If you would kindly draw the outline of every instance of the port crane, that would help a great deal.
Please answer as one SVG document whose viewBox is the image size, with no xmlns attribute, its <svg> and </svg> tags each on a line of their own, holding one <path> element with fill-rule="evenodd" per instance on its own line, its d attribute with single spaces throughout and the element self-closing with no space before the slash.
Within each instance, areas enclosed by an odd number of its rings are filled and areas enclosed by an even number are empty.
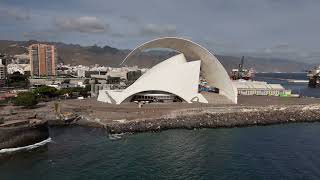
<svg viewBox="0 0 320 180">
<path fill-rule="evenodd" d="M 314 69 L 309 71 L 307 74 L 307 76 L 309 80 L 309 84 L 308 84 L 310 88 L 317 88 L 315 87 L 319 86 L 320 82 L 320 64 L 318 67 L 314 68 Z"/>
<path fill-rule="evenodd" d="M 245 69 L 244 66 L 244 56 L 242 56 L 240 62 L 239 66 L 238 64 L 238 69 L 232 69 L 231 73 L 230 74 L 230 78 L 233 80 L 243 79 L 246 80 L 252 80 L 254 76 L 255 72 L 253 68 L 249 69 Z"/>
</svg>

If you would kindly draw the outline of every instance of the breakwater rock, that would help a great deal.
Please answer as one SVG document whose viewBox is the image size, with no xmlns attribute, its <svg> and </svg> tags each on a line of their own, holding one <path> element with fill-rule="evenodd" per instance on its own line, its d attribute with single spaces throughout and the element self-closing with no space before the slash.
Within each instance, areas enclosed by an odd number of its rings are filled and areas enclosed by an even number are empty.
<svg viewBox="0 0 320 180">
<path fill-rule="evenodd" d="M 34 144 L 42 141 L 48 139 L 49 135 L 48 125 L 46 121 L 38 121 L 36 122 L 32 122 L 25 124 L 26 123 L 17 125 L 0 127 L 0 149 L 14 148 L 26 146 Z"/>
<path fill-rule="evenodd" d="M 315 104 L 313 105 L 301 105 L 279 106 L 255 107 L 209 108 L 198 108 L 175 111 L 168 115 L 156 118 L 140 119 L 128 121 L 124 120 L 106 124 L 105 127 L 109 133 L 143 132 L 150 131 L 157 131 L 169 129 L 178 129 L 182 128 L 186 129 L 205 128 L 235 127 L 262 125 L 295 122 L 311 122 L 320 121 L 320 104 Z"/>
</svg>

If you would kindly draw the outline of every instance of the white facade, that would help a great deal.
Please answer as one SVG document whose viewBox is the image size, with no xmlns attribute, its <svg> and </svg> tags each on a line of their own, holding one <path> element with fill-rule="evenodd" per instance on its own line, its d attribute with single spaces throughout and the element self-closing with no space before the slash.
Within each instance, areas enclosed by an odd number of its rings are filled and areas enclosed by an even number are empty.
<svg viewBox="0 0 320 180">
<path fill-rule="evenodd" d="M 77 77 L 84 78 L 85 76 L 85 72 L 87 71 L 83 69 L 79 69 L 78 71 L 77 69 Z"/>
<path fill-rule="evenodd" d="M 216 57 L 212 54 L 206 49 L 200 45 L 192 41 L 186 39 L 174 37 L 166 37 L 162 38 L 156 39 L 145 43 L 139 46 L 129 53 L 127 57 L 123 60 L 122 65 L 134 55 L 148 49 L 155 48 L 167 48 L 172 49 L 184 54 L 186 57 L 194 59 L 201 60 L 201 74 L 203 78 L 205 78 L 209 86 L 215 87 L 219 89 L 219 93 L 224 96 L 230 100 L 234 103 L 237 103 L 237 89 L 233 85 L 230 79 L 228 74 L 225 69 Z M 183 76 L 187 73 L 177 74 L 179 76 Z"/>
<path fill-rule="evenodd" d="M 7 67 L 8 74 L 13 74 L 15 72 L 21 72 L 19 73 L 24 74 L 26 70 L 27 71 L 30 71 L 31 69 L 31 68 L 30 64 L 8 64 Z"/>
<path fill-rule="evenodd" d="M 138 93 L 152 91 L 160 91 L 173 94 L 185 101 L 190 103 L 195 102 L 209 103 L 207 99 L 202 94 L 198 93 L 198 89 L 200 72 L 201 70 L 201 77 L 205 79 L 209 86 L 214 87 L 219 89 L 220 97 L 231 100 L 232 103 L 237 103 L 237 90 L 232 83 L 227 72 L 217 58 L 206 49 L 198 44 L 186 39 L 174 37 L 166 37 L 153 40 L 145 43 L 136 48 L 128 54 L 121 64 L 122 65 L 133 56 L 147 49 L 156 48 L 167 48 L 175 50 L 182 53 L 160 63 L 145 73 L 134 83 L 125 90 L 100 90 L 99 92 L 98 101 L 101 101 L 114 104 L 119 104 L 128 100 Z M 192 61 L 187 61 L 185 56 L 194 60 Z M 215 99 L 213 98 L 208 98 L 214 103 Z"/>
<path fill-rule="evenodd" d="M 185 101 L 189 103 L 196 102 L 209 103 L 198 91 L 198 87 L 201 61 L 197 61 L 187 62 L 183 54 L 179 54 L 164 61 L 155 66 L 148 71 L 144 74 L 134 83 L 130 86 L 124 90 L 100 90 L 98 100 L 99 101 L 115 104 L 119 104 L 129 99 L 134 95 L 138 93 L 149 91 L 160 91 L 170 93 L 176 95 Z"/>
</svg>

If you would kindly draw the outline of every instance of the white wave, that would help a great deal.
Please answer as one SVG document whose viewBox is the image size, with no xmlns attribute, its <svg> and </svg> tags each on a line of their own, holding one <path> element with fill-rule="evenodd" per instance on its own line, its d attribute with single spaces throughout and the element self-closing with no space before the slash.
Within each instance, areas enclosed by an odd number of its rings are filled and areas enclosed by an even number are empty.
<svg viewBox="0 0 320 180">
<path fill-rule="evenodd" d="M 109 139 L 112 140 L 117 140 L 121 139 L 124 134 L 125 133 L 122 133 L 118 134 L 109 134 Z"/>
<path fill-rule="evenodd" d="M 19 151 L 25 150 L 29 150 L 37 148 L 46 144 L 53 141 L 52 140 L 50 137 L 47 139 L 42 141 L 31 145 L 20 147 L 14 148 L 10 148 L 0 149 L 0 154 L 5 153 L 9 153 Z"/>
</svg>

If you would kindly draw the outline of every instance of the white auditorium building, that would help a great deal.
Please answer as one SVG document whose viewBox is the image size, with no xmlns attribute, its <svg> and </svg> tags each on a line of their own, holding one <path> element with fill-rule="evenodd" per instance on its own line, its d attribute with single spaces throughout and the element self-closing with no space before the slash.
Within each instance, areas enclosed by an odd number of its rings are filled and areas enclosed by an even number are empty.
<svg viewBox="0 0 320 180">
<path fill-rule="evenodd" d="M 165 102 L 209 103 L 219 104 L 222 103 L 237 103 L 237 90 L 230 79 L 228 74 L 217 58 L 206 49 L 198 44 L 186 39 L 174 37 L 166 37 L 153 40 L 145 43 L 139 46 L 129 53 L 127 57 L 123 60 L 122 65 L 126 62 L 130 60 L 131 57 L 145 50 L 153 48 L 165 48 L 172 49 L 178 52 L 178 54 L 156 65 L 145 73 L 131 85 L 125 89 L 121 90 L 99 90 L 98 101 L 114 104 L 118 104 L 136 101 Z M 218 93 L 200 92 L 198 87 L 199 87 L 200 76 L 204 79 L 208 85 L 217 89 L 218 89 Z"/>
</svg>

